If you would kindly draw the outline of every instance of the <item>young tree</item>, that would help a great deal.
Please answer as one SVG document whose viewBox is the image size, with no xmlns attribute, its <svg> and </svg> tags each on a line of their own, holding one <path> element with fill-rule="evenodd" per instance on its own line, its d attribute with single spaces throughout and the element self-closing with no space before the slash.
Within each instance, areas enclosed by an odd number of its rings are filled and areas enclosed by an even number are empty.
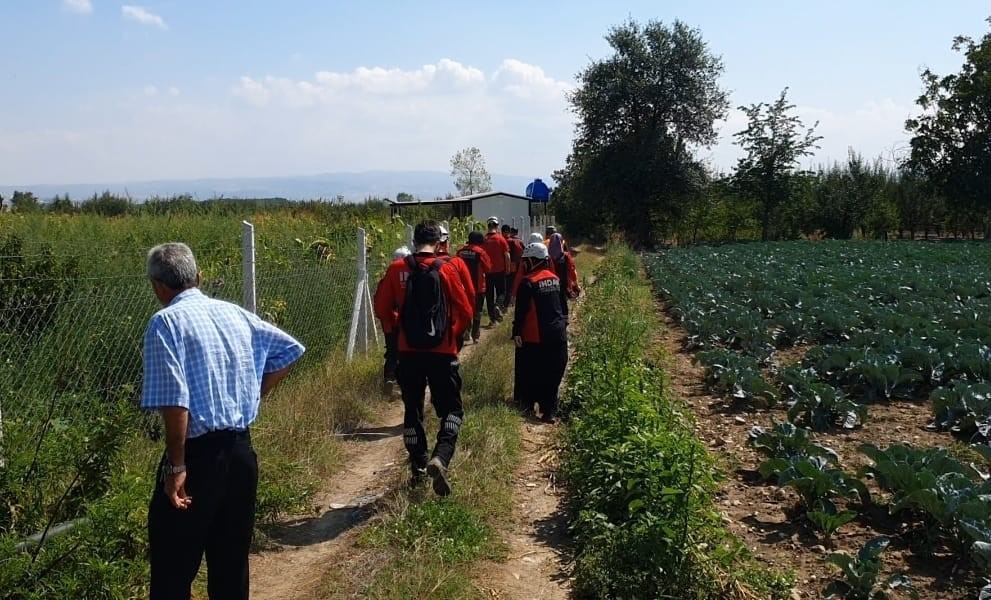
<svg viewBox="0 0 991 600">
<path fill-rule="evenodd" d="M 739 107 L 749 119 L 748 128 L 735 134 L 736 142 L 747 154 L 738 161 L 735 179 L 740 190 L 754 198 L 759 206 L 763 240 L 771 240 L 774 236 L 772 225 L 780 209 L 792 199 L 792 179 L 801 157 L 811 154 L 821 136 L 813 135 L 818 122 L 803 132 L 803 124 L 797 116 L 788 113 L 796 107 L 785 100 L 789 88 L 785 88 L 773 104 L 759 103 Z"/>
<path fill-rule="evenodd" d="M 491 178 L 485 167 L 485 161 L 478 147 L 470 147 L 458 151 L 451 159 L 451 174 L 455 179 L 455 185 L 461 195 L 468 195 L 491 191 L 492 187 Z"/>
<path fill-rule="evenodd" d="M 711 54 L 699 31 L 677 20 L 670 26 L 653 20 L 644 25 L 631 21 L 612 29 L 605 38 L 615 52 L 608 58 L 594 62 L 579 74 L 579 86 L 570 99 L 578 119 L 575 138 L 565 174 L 555 175 L 557 182 L 567 181 L 562 203 L 569 203 L 569 212 L 557 214 L 570 227 L 569 218 L 595 216 L 598 226 L 622 229 L 635 244 L 650 244 L 675 229 L 685 209 L 685 202 L 703 186 L 706 179 L 705 167 L 692 154 L 698 146 L 710 146 L 716 139 L 714 122 L 724 116 L 728 107 L 726 92 L 716 84 L 723 68 L 720 58 Z"/>
<path fill-rule="evenodd" d="M 991 33 L 987 33 L 979 43 L 968 37 L 957 36 L 951 48 L 964 53 L 964 63 L 959 73 L 940 77 L 929 69 L 922 71 L 924 90 L 916 102 L 924 112 L 921 116 L 906 120 L 906 129 L 914 134 L 908 166 L 926 177 L 932 188 L 948 199 L 949 203 L 957 212 L 976 214 L 984 221 L 985 239 L 991 239 L 991 172 Z"/>
<path fill-rule="evenodd" d="M 396 197 L 396 201 L 400 203 L 409 202 L 413 202 L 415 199 L 413 195 L 409 193 L 403 192 L 399 192 Z"/>
</svg>

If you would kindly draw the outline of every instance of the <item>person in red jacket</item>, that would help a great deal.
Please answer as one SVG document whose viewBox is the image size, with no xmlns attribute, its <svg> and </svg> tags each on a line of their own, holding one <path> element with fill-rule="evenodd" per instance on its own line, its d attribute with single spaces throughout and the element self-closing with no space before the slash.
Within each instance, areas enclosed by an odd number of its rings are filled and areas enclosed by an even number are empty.
<svg viewBox="0 0 991 600">
<path fill-rule="evenodd" d="M 501 231 L 506 240 L 509 247 L 510 265 L 510 270 L 506 278 L 506 290 L 501 307 L 505 314 L 512 302 L 512 298 L 515 291 L 509 284 L 514 281 L 516 276 L 519 272 L 519 267 L 524 247 L 522 240 L 518 236 L 518 231 L 505 224 L 501 226 Z"/>
<path fill-rule="evenodd" d="M 484 247 L 484 236 L 481 232 L 473 231 L 468 236 L 467 244 L 463 246 L 457 251 L 457 255 L 467 266 L 471 275 L 475 293 L 473 306 L 474 310 L 470 334 L 474 343 L 478 343 L 480 336 L 480 324 L 486 289 L 485 273 L 491 269 L 491 262 Z"/>
<path fill-rule="evenodd" d="M 396 373 L 398 362 L 398 306 L 394 304 L 393 308 L 385 318 L 380 318 L 381 324 L 385 339 L 385 347 L 383 374 L 383 391 L 386 396 L 391 396 L 393 388 L 396 383 Z M 394 250 L 393 261 L 401 260 L 410 254 L 409 250 L 405 245 Z M 385 289 L 380 280 L 375 292 L 375 304 L 379 302 L 378 294 Z"/>
<path fill-rule="evenodd" d="M 488 228 L 484 246 L 488 254 L 491 264 L 490 270 L 486 274 L 486 292 L 485 301 L 487 305 L 490 321 L 489 326 L 493 326 L 504 318 L 500 305 L 505 301 L 507 281 L 507 276 L 510 272 L 511 265 L 508 242 L 499 229 L 499 217 L 492 216 L 487 220 Z"/>
<path fill-rule="evenodd" d="M 389 319 L 394 306 L 399 306 L 399 364 L 397 376 L 404 404 L 404 444 L 409 454 L 414 485 L 430 476 L 433 481 L 433 489 L 438 495 L 447 496 L 451 490 L 447 474 L 464 416 L 461 395 L 457 340 L 472 321 L 472 305 L 461 282 L 458 269 L 447 260 L 435 254 L 441 236 L 439 223 L 428 219 L 418 224 L 414 231 L 415 254 L 391 264 L 375 296 L 375 314 L 380 320 Z M 447 312 L 442 316 L 445 326 L 441 331 L 434 331 L 432 316 L 420 313 L 407 314 L 407 291 L 411 298 L 420 298 L 418 292 L 434 288 L 418 286 L 425 283 L 434 271 L 439 281 L 441 298 L 435 306 L 444 306 Z M 424 398 L 427 385 L 430 389 L 431 402 L 441 423 L 432 454 L 428 461 L 428 446 L 424 423 Z M 407 329 L 417 320 L 431 323 L 430 334 L 438 336 L 441 341 L 430 347 L 414 346 L 409 336 L 416 340 L 420 332 Z M 416 274 L 417 288 L 408 291 L 408 282 L 413 277 L 412 268 L 423 269 Z M 441 260 L 439 267 L 433 264 Z"/>
<path fill-rule="evenodd" d="M 561 307 L 560 279 L 549 269 L 549 255 L 545 244 L 536 242 L 528 245 L 523 254 L 522 268 L 526 270 L 519 287 L 512 332 L 516 348 L 515 362 L 514 397 L 525 414 L 531 412 L 535 402 L 539 405 L 541 422 L 554 423 L 558 404 L 558 391 L 567 363 L 567 321 Z"/>
</svg>

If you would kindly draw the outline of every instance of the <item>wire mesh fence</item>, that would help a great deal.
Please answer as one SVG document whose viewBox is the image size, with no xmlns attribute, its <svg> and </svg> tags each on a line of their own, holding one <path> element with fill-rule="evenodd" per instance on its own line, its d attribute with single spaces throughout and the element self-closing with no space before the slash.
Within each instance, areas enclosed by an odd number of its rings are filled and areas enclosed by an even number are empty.
<svg viewBox="0 0 991 600">
<path fill-rule="evenodd" d="M 254 218 L 253 259 L 247 253 L 241 220 L 234 218 L 95 220 L 52 220 L 20 223 L 17 230 L 0 221 L 0 563 L 15 564 L 9 557 L 28 547 L 40 553 L 37 533 L 59 530 L 59 524 L 91 516 L 94 501 L 106 502 L 115 474 L 127 470 L 151 473 L 154 464 L 134 464 L 137 457 L 125 456 L 136 436 L 156 440 L 162 433 L 159 419 L 140 412 L 143 334 L 150 316 L 160 308 L 146 276 L 146 252 L 161 241 L 184 241 L 192 248 L 202 275 L 201 291 L 210 296 L 240 304 L 253 295 L 256 313 L 298 338 L 308 349 L 295 373 L 317 365 L 341 364 L 350 345 L 354 352 L 379 352 L 380 331 L 369 302 L 397 247 L 411 244 L 412 228 L 400 219 L 332 224 L 260 217 Z M 484 225 L 468 219 L 448 222 L 452 253 L 465 242 L 471 230 L 484 230 Z M 120 499 L 121 503 L 147 502 L 144 497 Z M 68 557 L 60 547 L 56 562 Z M 114 535 L 102 530 L 100 540 Z M 0 584 L 7 580 L 0 567 Z M 24 544 L 32 534 L 36 542 Z"/>
</svg>

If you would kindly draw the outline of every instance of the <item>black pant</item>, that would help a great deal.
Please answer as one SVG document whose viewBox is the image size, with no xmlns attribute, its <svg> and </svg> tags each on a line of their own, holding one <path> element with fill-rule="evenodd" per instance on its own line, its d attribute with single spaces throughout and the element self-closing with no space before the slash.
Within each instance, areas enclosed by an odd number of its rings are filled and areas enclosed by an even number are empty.
<svg viewBox="0 0 991 600">
<path fill-rule="evenodd" d="M 208 570 L 208 592 L 211 600 L 224 599 L 248 600 L 249 594 L 249 570 L 248 554 L 253 534 L 258 477 L 257 458 L 252 448 L 249 433 L 228 430 L 212 432 L 186 441 L 185 456 L 187 471 L 186 492 L 193 499 L 186 511 L 174 508 L 164 493 L 163 482 L 159 476 L 149 507 L 148 524 L 151 565 L 151 600 L 189 599 L 191 584 L 198 571 L 205 551 Z"/>
<path fill-rule="evenodd" d="M 476 293 L 474 305 L 474 311 L 471 329 L 471 335 L 474 341 L 480 339 L 480 326 L 483 307 L 485 300 L 485 294 L 481 293 Z"/>
<path fill-rule="evenodd" d="M 395 380 L 399 354 L 398 349 L 398 330 L 384 334 L 385 340 L 384 368 L 383 373 L 385 381 Z"/>
<path fill-rule="evenodd" d="M 498 273 L 489 273 L 485 274 L 487 287 L 485 297 L 490 320 L 495 321 L 501 318 L 502 314 L 499 305 L 505 301 L 506 287 L 506 277 L 505 273 L 500 272 Z"/>
<path fill-rule="evenodd" d="M 515 351 L 514 398 L 522 410 L 532 410 L 534 402 L 538 404 L 543 415 L 555 416 L 558 405 L 558 391 L 568 362 L 567 342 L 538 343 L 525 343 Z"/>
<path fill-rule="evenodd" d="M 402 352 L 400 356 L 398 379 L 404 404 L 404 444 L 409 454 L 412 470 L 417 471 L 425 468 L 428 461 L 426 433 L 424 427 L 424 403 L 426 387 L 429 383 L 432 404 L 441 423 L 432 455 L 441 459 L 446 467 L 453 456 L 458 435 L 463 419 L 461 392 L 462 381 L 459 372 L 459 363 L 456 356 L 426 352 Z"/>
</svg>

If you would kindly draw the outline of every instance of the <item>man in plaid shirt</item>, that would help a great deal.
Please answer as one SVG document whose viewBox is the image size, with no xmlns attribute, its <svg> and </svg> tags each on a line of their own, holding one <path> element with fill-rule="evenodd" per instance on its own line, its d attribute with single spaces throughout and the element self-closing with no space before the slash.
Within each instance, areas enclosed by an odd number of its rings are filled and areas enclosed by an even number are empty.
<svg viewBox="0 0 991 600">
<path fill-rule="evenodd" d="M 248 553 L 253 531 L 258 474 L 256 455 L 251 446 L 249 426 L 257 417 L 260 398 L 283 378 L 306 349 L 292 337 L 235 304 L 209 298 L 199 291 L 200 278 L 192 251 L 183 243 L 168 243 L 154 247 L 148 254 L 147 268 L 152 287 L 163 307 L 151 318 L 144 337 L 144 376 L 141 408 L 161 411 L 166 435 L 166 447 L 148 514 L 149 540 L 151 552 L 151 599 L 190 598 L 190 587 L 205 552 L 208 569 L 209 598 L 248 599 Z"/>
</svg>

